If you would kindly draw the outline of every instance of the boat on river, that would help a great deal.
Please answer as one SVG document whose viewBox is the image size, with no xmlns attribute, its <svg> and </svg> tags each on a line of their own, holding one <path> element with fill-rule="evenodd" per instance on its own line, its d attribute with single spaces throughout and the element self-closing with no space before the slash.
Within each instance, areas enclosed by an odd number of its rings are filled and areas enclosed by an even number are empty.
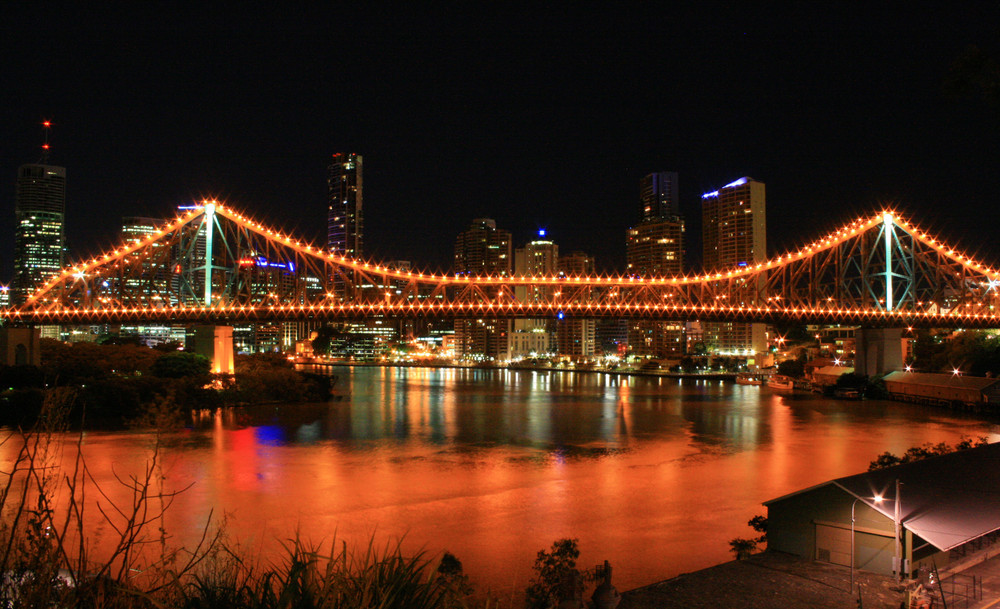
<svg viewBox="0 0 1000 609">
<path fill-rule="evenodd" d="M 749 373 L 738 373 L 735 378 L 735 383 L 742 385 L 754 385 L 759 386 L 763 384 L 765 376 L 766 375 Z"/>
<path fill-rule="evenodd" d="M 858 400 L 863 398 L 862 392 L 858 389 L 854 388 L 838 387 L 833 390 L 833 395 L 835 398 L 842 399 Z"/>
<path fill-rule="evenodd" d="M 772 389 L 789 390 L 794 389 L 794 381 L 792 378 L 782 375 L 773 375 L 767 382 L 767 386 Z"/>
</svg>

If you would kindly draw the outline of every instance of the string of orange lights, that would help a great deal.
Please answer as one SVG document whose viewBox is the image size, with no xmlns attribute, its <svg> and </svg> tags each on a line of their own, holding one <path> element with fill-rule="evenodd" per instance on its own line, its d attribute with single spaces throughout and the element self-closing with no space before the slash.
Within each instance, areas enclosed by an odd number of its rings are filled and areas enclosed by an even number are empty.
<svg viewBox="0 0 1000 609">
<path fill-rule="evenodd" d="M 853 320 L 889 320 L 905 324 L 995 325 L 994 303 L 1000 274 L 934 239 L 890 210 L 858 219 L 796 251 L 770 260 L 710 274 L 668 277 L 602 276 L 454 276 L 396 269 L 379 263 L 348 258 L 318 248 L 256 222 L 217 201 L 206 201 L 143 238 L 126 243 L 89 261 L 66 268 L 35 292 L 22 307 L 2 311 L 3 318 L 19 323 L 46 323 L 133 318 L 173 320 L 182 318 L 198 319 L 336 317 L 375 315 L 494 315 L 535 317 L 558 313 L 593 316 L 646 316 L 699 319 L 764 320 L 787 318 L 842 323 Z M 374 286 L 395 281 L 434 288 L 438 297 L 448 285 L 473 289 L 462 293 L 474 302 L 378 301 L 337 303 L 325 285 L 323 302 L 264 305 L 246 302 L 204 307 L 151 305 L 129 306 L 108 297 L 106 306 L 69 307 L 65 299 L 52 297 L 82 276 L 103 276 L 125 259 L 140 254 L 182 228 L 204 222 L 209 205 L 214 214 L 263 239 L 273 247 L 286 249 L 319 268 L 336 269 L 342 278 L 356 272 Z M 789 307 L 753 306 L 758 301 L 781 300 L 781 296 L 756 293 L 752 278 L 800 267 L 793 266 L 834 249 L 880 227 L 897 227 L 941 258 L 938 266 L 954 265 L 974 277 L 952 290 L 957 295 L 947 307 L 940 301 L 918 303 L 926 309 L 887 311 L 876 306 L 851 307 L 828 296 L 820 303 L 795 302 Z M 512 286 L 557 286 L 576 287 L 560 302 L 561 290 L 548 297 L 553 303 L 489 302 L 489 295 L 498 290 L 497 298 L 512 298 Z M 698 302 L 698 298 L 734 302 L 729 306 Z M 676 298 L 682 302 L 662 303 L 667 298 Z M 949 267 L 946 274 L 959 275 Z M 407 292 L 410 299 L 417 291 Z"/>
</svg>

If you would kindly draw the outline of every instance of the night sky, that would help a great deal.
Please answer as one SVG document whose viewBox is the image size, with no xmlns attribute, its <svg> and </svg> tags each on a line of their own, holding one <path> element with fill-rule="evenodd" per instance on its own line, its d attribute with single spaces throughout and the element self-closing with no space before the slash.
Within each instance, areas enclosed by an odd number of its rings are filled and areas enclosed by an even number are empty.
<svg viewBox="0 0 1000 609">
<path fill-rule="evenodd" d="M 638 220 L 638 180 L 650 171 L 679 171 L 681 205 L 695 249 L 699 247 L 700 195 L 747 174 L 767 184 L 768 250 L 777 254 L 888 204 L 921 225 L 999 267 L 997 183 L 1000 179 L 1000 108 L 973 90 L 965 96 L 947 85 L 954 66 L 971 45 L 1000 62 L 1000 9 L 942 8 L 920 12 L 901 4 L 871 12 L 859 2 L 767 10 L 729 3 L 701 3 L 689 10 L 661 2 L 601 11 L 527 4 L 523 11 L 494 13 L 475 3 L 438 9 L 309 10 L 276 3 L 264 11 L 94 12 L 97 2 L 55 12 L 47 3 L 15 8 L 8 1 L 0 11 L 0 118 L 0 175 L 4 242 L 13 236 L 14 182 L 18 165 L 39 161 L 43 119 L 53 121 L 51 163 L 68 167 L 67 235 L 72 256 L 97 252 L 113 243 L 123 215 L 168 216 L 175 207 L 207 196 L 222 199 L 250 215 L 321 244 L 325 239 L 327 166 L 334 151 L 364 154 L 365 254 L 380 260 L 407 259 L 430 271 L 449 267 L 455 235 L 475 217 L 493 217 L 521 245 L 543 226 L 564 252 L 584 249 L 605 271 L 624 267 L 625 230 Z M 9 276 L 10 244 L 0 254 Z"/>
</svg>

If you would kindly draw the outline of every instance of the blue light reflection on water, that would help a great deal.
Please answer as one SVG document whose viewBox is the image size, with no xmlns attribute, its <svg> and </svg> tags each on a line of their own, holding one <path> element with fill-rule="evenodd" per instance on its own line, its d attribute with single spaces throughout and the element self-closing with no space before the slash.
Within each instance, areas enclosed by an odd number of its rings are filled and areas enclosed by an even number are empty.
<svg viewBox="0 0 1000 609">
<path fill-rule="evenodd" d="M 193 540 L 200 532 L 198 514 L 232 512 L 240 526 L 264 544 L 297 530 L 327 540 L 332 532 L 362 543 L 370 532 L 404 536 L 417 549 L 455 552 L 478 584 L 498 590 L 524 589 L 535 554 L 561 536 L 579 537 L 584 565 L 611 559 L 621 589 L 641 585 L 729 559 L 727 539 L 751 534 L 745 521 L 763 511 L 760 502 L 832 478 L 860 471 L 883 450 L 901 452 L 910 446 L 990 433 L 993 423 L 936 409 L 879 401 L 845 402 L 808 394 L 780 395 L 763 388 L 723 382 L 561 371 L 355 367 L 334 369 L 338 398 L 327 403 L 272 405 L 204 414 L 199 425 L 167 446 L 171 483 L 192 488 L 180 497 Z M 145 465 L 131 435 L 88 435 L 86 448 L 115 466 L 96 471 L 114 472 L 129 458 Z"/>
</svg>

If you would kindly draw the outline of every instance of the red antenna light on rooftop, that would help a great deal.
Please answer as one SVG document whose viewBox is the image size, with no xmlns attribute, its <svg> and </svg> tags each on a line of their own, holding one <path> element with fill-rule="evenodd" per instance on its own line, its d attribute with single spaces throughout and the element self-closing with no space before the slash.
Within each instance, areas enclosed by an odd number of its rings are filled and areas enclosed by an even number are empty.
<svg viewBox="0 0 1000 609">
<path fill-rule="evenodd" d="M 40 161 L 41 164 L 48 164 L 48 156 L 50 148 L 49 137 L 51 125 L 51 121 L 45 119 L 42 123 L 44 131 L 44 141 L 41 147 L 43 151 Z"/>
</svg>

